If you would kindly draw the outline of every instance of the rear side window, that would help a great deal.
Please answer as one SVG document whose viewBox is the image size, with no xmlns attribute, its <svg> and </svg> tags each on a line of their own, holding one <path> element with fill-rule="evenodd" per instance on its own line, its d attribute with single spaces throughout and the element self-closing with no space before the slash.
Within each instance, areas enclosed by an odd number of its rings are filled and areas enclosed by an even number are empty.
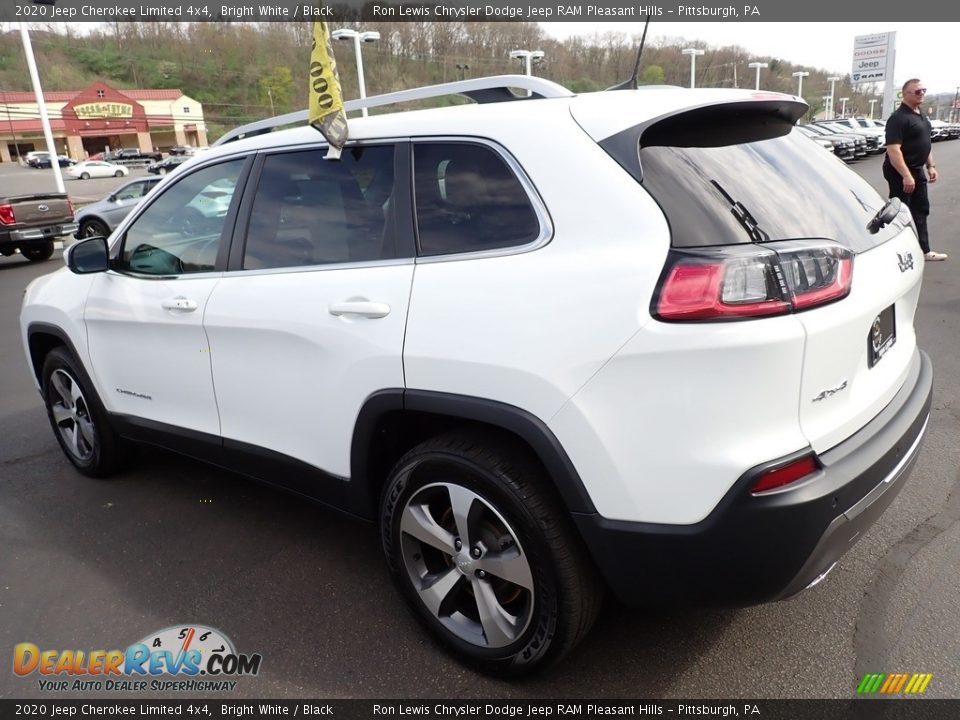
<svg viewBox="0 0 960 720">
<path fill-rule="evenodd" d="M 265 159 L 252 209 L 245 245 L 242 268 L 247 269 L 294 267 L 398 258 L 395 230 L 389 220 L 395 203 L 394 162 L 395 148 L 391 146 L 357 146 L 346 150 L 339 161 L 324 160 L 325 149 L 294 152 L 271 155 Z"/>
<path fill-rule="evenodd" d="M 495 151 L 484 145 L 464 143 L 419 143 L 414 146 L 414 162 L 416 213 L 420 254 L 427 256 L 491 250 L 523 245 L 534 241 L 540 236 L 540 223 L 522 184 L 508 165 Z"/>
</svg>

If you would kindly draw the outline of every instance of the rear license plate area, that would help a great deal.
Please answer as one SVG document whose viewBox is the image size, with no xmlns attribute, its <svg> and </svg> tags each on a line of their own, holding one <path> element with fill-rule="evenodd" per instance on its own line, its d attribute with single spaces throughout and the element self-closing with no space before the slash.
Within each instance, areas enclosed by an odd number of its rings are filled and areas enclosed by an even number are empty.
<svg viewBox="0 0 960 720">
<path fill-rule="evenodd" d="M 870 368 L 874 367 L 882 358 L 896 343 L 895 305 L 891 305 L 885 309 L 875 318 L 868 333 L 867 341 L 868 351 L 868 364 Z"/>
</svg>

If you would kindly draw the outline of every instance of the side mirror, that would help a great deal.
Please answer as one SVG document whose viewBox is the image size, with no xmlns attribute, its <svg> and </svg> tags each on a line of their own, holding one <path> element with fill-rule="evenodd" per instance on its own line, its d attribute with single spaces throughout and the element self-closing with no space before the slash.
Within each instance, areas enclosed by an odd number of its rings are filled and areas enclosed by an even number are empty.
<svg viewBox="0 0 960 720">
<path fill-rule="evenodd" d="M 92 237 L 79 242 L 66 249 L 64 253 L 64 259 L 67 266 L 71 271 L 77 274 L 88 274 L 106 271 L 109 266 L 109 250 L 106 237 Z"/>
<path fill-rule="evenodd" d="M 887 203 L 881 209 L 871 220 L 867 225 L 867 228 L 871 234 L 876 234 L 879 230 L 887 225 L 897 217 L 901 209 L 901 202 L 899 198 L 894 197 L 889 199 Z"/>
<path fill-rule="evenodd" d="M 117 194 L 115 193 L 110 195 L 109 195 L 107 199 L 111 202 L 117 202 Z"/>
</svg>

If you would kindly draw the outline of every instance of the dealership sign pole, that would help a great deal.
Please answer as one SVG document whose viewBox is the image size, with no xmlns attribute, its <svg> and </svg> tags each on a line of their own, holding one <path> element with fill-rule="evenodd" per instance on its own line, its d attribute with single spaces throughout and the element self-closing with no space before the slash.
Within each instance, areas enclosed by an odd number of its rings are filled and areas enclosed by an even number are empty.
<svg viewBox="0 0 960 720">
<path fill-rule="evenodd" d="M 895 46 L 896 32 L 857 36 L 854 40 L 853 61 L 851 76 L 852 85 L 884 82 L 883 100 L 881 112 L 882 117 L 887 117 L 893 112 L 896 95 L 896 89 L 894 85 L 895 63 Z"/>
<path fill-rule="evenodd" d="M 28 67 L 37 101 L 44 134 L 51 161 L 51 167 L 55 176 L 58 192 L 65 193 L 65 188 L 63 179 L 60 169 L 58 158 L 45 103 L 28 31 L 25 23 L 21 22 L 20 29 Z"/>
</svg>

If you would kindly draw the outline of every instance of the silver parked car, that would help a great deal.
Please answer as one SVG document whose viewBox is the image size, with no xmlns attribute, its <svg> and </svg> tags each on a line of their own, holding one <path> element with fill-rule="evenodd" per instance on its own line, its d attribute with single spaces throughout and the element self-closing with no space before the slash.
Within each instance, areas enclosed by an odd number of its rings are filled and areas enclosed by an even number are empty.
<svg viewBox="0 0 960 720">
<path fill-rule="evenodd" d="M 86 206 L 77 211 L 76 218 L 78 224 L 77 239 L 97 236 L 109 236 L 113 230 L 156 184 L 160 182 L 160 177 L 142 177 L 124 184 L 104 199 Z"/>
</svg>

